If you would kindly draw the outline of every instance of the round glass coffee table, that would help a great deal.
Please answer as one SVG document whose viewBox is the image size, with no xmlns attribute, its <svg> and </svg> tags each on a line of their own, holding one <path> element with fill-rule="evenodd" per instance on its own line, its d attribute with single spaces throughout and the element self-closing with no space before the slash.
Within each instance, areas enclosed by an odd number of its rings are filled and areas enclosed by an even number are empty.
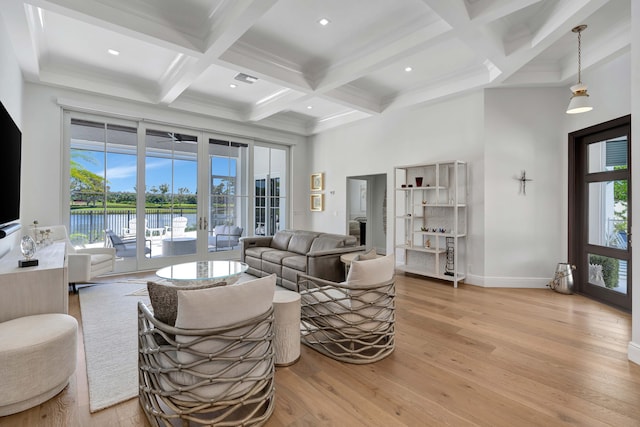
<svg viewBox="0 0 640 427">
<path fill-rule="evenodd" d="M 236 282 L 241 274 L 245 272 L 248 268 L 247 264 L 236 261 L 220 260 L 212 260 L 210 261 L 197 261 L 168 266 L 161 269 L 156 272 L 157 276 L 177 286 L 194 286 L 224 282 L 231 284 Z"/>
</svg>

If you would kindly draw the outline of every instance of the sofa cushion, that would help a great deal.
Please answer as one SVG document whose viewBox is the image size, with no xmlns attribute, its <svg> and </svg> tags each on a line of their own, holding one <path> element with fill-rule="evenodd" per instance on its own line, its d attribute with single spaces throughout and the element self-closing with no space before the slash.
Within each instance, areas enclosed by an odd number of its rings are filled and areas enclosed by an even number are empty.
<svg viewBox="0 0 640 427">
<path fill-rule="evenodd" d="M 293 252 L 299 254 L 304 254 L 308 253 L 313 241 L 320 234 L 306 231 L 299 231 L 294 234 L 291 238 L 287 249 L 289 252 Z"/>
<path fill-rule="evenodd" d="M 344 238 L 340 238 L 339 236 L 328 234 L 324 234 L 315 238 L 310 248 L 309 252 L 314 252 L 344 247 Z"/>
<path fill-rule="evenodd" d="M 295 269 L 301 272 L 306 272 L 307 264 L 307 259 L 305 255 L 296 255 L 287 257 L 282 259 L 282 265 L 291 268 Z"/>
<path fill-rule="evenodd" d="M 113 262 L 113 255 L 111 254 L 91 254 L 91 263 L 93 267 L 102 263 L 109 263 L 109 264 Z"/>
<path fill-rule="evenodd" d="M 258 246 L 255 246 L 245 249 L 245 256 L 249 256 L 260 259 L 262 258 L 262 254 L 268 251 L 273 251 L 274 249 L 270 247 Z"/>
<path fill-rule="evenodd" d="M 270 246 L 273 248 L 283 250 L 287 250 L 289 242 L 294 233 L 293 231 L 285 230 L 279 230 L 272 238 Z"/>
<path fill-rule="evenodd" d="M 297 255 L 289 251 L 275 250 L 271 250 L 263 253 L 262 260 L 265 261 L 277 264 L 282 264 L 282 259 L 289 257 Z"/>
<path fill-rule="evenodd" d="M 264 260 L 263 260 L 261 264 L 261 270 L 267 275 L 272 274 L 276 274 L 278 278 L 277 281 L 279 284 L 282 277 L 282 266 L 280 262 L 275 263 Z"/>
<path fill-rule="evenodd" d="M 213 284 L 204 284 L 201 286 L 183 286 L 179 287 L 171 285 L 161 284 L 150 280 L 147 284 L 147 288 L 150 300 L 153 310 L 155 318 L 160 321 L 171 326 L 175 326 L 176 321 L 178 300 L 177 293 L 178 290 L 194 290 L 226 285 L 226 282 L 220 282 Z"/>
<path fill-rule="evenodd" d="M 262 262 L 261 259 L 249 256 L 245 256 L 244 261 L 248 266 L 254 268 L 258 270 L 261 270 L 262 264 L 261 266 Z"/>
</svg>

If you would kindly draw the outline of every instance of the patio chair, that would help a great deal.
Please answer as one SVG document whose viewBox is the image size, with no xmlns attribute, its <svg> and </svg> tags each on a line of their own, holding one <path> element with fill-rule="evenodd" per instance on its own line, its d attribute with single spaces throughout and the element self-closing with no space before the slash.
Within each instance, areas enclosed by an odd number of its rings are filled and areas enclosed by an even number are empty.
<svg viewBox="0 0 640 427">
<path fill-rule="evenodd" d="M 132 257 L 136 257 L 136 246 L 137 242 L 135 238 L 123 239 L 119 236 L 115 234 L 112 230 L 105 230 L 105 232 L 110 241 L 113 248 L 115 248 L 115 256 L 119 258 Z M 151 242 L 149 239 L 145 239 L 145 243 L 144 252 L 145 256 L 148 255 L 151 257 Z"/>
<path fill-rule="evenodd" d="M 142 301 L 138 303 L 138 339 L 139 395 L 140 403 L 151 425 L 156 426 L 186 425 L 199 426 L 219 425 L 236 426 L 262 425 L 272 414 L 274 407 L 274 321 L 272 304 L 275 288 L 275 275 L 233 285 L 177 291 L 177 311 L 175 327 L 158 320 Z M 153 307 L 159 313 L 159 307 Z"/>
<path fill-rule="evenodd" d="M 167 227 L 167 233 L 172 237 L 184 236 L 188 221 L 188 218 L 181 216 L 172 218 L 172 223 L 171 227 Z"/>
<path fill-rule="evenodd" d="M 227 250 L 235 248 L 239 245 L 239 240 L 243 232 L 243 227 L 228 225 L 216 225 L 213 231 L 213 235 L 208 237 L 208 244 L 209 252 L 221 250 Z"/>
<path fill-rule="evenodd" d="M 165 235 L 166 231 L 166 227 L 150 228 L 147 226 L 148 222 L 145 218 L 145 238 L 156 239 L 161 238 Z M 122 235 L 125 240 L 135 238 L 137 235 L 137 218 L 132 218 L 129 222 L 128 227 L 122 229 Z"/>
<path fill-rule="evenodd" d="M 340 361 L 356 364 L 372 363 L 382 359 L 393 352 L 395 345 L 395 263 L 392 254 L 381 258 L 361 261 L 352 260 L 346 282 L 338 283 L 303 274 L 298 275 L 298 291 L 301 295 L 301 339 L 302 343 L 327 356 Z"/>
<path fill-rule="evenodd" d="M 39 227 L 43 230 L 49 230 L 49 236 L 52 241 L 64 241 L 66 245 L 68 261 L 68 281 L 74 292 L 77 292 L 76 284 L 89 282 L 94 278 L 102 274 L 108 273 L 113 271 L 115 267 L 115 249 L 104 247 L 80 248 L 75 248 L 72 244 L 69 238 L 66 226 L 62 225 L 53 225 L 55 226 Z"/>
</svg>

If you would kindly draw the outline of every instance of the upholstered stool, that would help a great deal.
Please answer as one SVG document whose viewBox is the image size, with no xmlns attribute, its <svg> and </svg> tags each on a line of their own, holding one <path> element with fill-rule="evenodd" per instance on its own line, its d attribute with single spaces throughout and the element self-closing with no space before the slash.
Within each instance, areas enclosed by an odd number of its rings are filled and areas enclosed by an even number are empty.
<svg viewBox="0 0 640 427">
<path fill-rule="evenodd" d="M 274 295 L 273 301 L 274 315 L 274 340 L 275 362 L 275 366 L 287 366 L 296 362 L 300 356 L 300 295 L 296 292 L 285 290 L 277 290 Z"/>
<path fill-rule="evenodd" d="M 0 323 L 0 376 L 2 383 L 0 390 L 0 416 L 4 416 L 22 411 L 35 406 L 53 397 L 65 388 L 71 375 L 75 372 L 77 352 L 77 333 L 78 325 L 76 319 L 66 314 L 55 313 L 25 316 Z"/>
</svg>

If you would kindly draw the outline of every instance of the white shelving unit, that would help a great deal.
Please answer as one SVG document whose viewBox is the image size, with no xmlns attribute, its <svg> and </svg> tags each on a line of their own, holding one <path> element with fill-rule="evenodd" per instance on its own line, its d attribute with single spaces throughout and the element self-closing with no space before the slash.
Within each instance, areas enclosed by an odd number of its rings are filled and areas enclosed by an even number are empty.
<svg viewBox="0 0 640 427">
<path fill-rule="evenodd" d="M 458 282 L 465 279 L 467 222 L 467 162 L 456 160 L 452 161 L 395 167 L 394 215 L 395 219 L 395 250 L 398 270 L 410 273 L 451 281 L 457 288 Z"/>
</svg>

